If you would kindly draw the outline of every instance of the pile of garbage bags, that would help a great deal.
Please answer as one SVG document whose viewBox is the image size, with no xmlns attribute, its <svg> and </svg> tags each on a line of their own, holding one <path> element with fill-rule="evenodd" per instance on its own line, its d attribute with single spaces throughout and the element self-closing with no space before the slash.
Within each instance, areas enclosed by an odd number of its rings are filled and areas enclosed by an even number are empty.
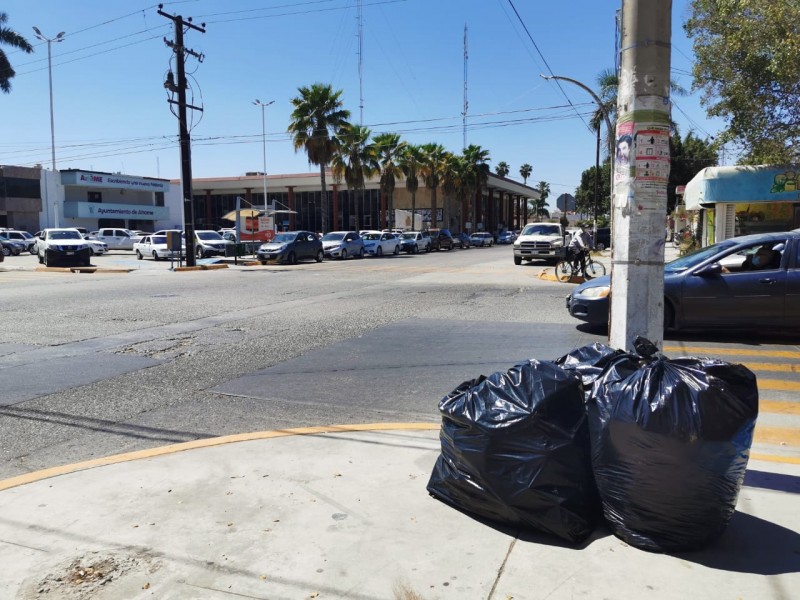
<svg viewBox="0 0 800 600">
<path fill-rule="evenodd" d="M 745 474 L 758 411 L 756 376 L 746 367 L 709 358 L 688 357 L 669 359 L 659 354 L 655 345 L 641 338 L 635 341 L 635 352 L 625 352 L 600 344 L 581 347 L 553 361 L 529 360 L 492 375 L 464 382 L 439 402 L 442 423 L 440 432 L 441 450 L 427 487 L 430 495 L 460 509 L 495 522 L 550 534 L 574 544 L 585 541 L 602 519 L 614 534 L 636 548 L 661 552 L 695 550 L 706 546 L 723 532 L 733 513 Z"/>
</svg>

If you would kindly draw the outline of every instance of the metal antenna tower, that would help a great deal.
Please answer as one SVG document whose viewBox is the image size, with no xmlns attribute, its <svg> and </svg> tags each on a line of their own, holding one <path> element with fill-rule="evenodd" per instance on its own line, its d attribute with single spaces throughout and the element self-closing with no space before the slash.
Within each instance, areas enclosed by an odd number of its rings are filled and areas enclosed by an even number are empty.
<svg viewBox="0 0 800 600">
<path fill-rule="evenodd" d="M 359 86 L 359 94 L 360 102 L 359 107 L 360 111 L 359 118 L 359 124 L 363 124 L 363 109 L 364 105 L 363 90 L 363 0 L 357 0 L 358 41 L 358 64 Z"/>
<path fill-rule="evenodd" d="M 462 128 L 463 138 L 463 148 L 467 147 L 466 127 L 468 108 L 468 30 L 467 25 L 465 22 L 463 43 L 464 49 L 463 78 L 464 85 L 463 96 Z"/>
</svg>

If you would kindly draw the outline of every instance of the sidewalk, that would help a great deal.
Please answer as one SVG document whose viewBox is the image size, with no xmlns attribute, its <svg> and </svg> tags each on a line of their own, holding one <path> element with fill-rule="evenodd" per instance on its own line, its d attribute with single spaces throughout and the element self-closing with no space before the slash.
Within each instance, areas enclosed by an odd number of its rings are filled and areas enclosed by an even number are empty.
<svg viewBox="0 0 800 600">
<path fill-rule="evenodd" d="M 428 496 L 426 485 L 439 451 L 438 422 L 319 428 L 243 435 L 200 441 L 95 461 L 91 464 L 0 481 L 0 587 L 12 598 L 82 599 L 358 599 L 430 600 L 442 598 L 463 599 L 680 598 L 790 598 L 800 586 L 800 516 L 796 510 L 799 466 L 752 461 L 736 513 L 722 539 L 710 550 L 673 556 L 648 553 L 629 547 L 600 526 L 586 545 L 572 548 L 546 536 L 519 536 L 481 522 Z"/>
</svg>

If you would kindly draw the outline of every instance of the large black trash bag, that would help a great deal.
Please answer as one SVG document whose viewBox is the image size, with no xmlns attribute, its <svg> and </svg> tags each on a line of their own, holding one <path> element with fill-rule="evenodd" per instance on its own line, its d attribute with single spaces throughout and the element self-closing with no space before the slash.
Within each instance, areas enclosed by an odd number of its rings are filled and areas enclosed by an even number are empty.
<svg viewBox="0 0 800 600">
<path fill-rule="evenodd" d="M 592 478 L 582 382 L 576 374 L 563 370 L 553 363 L 531 360 L 517 365 L 506 371 L 463 383 L 438 403 L 443 420 L 440 433 L 441 451 L 426 489 L 435 497 L 458 508 L 495 521 L 551 534 L 573 543 L 581 542 L 591 533 L 599 517 L 599 500 Z"/>
<path fill-rule="evenodd" d="M 628 356 L 625 352 L 600 343 L 593 343 L 573 350 L 569 353 L 555 360 L 555 364 L 567 370 L 575 371 L 582 379 L 587 400 L 589 399 L 594 381 L 602 375 L 606 368 L 618 358 Z"/>
<path fill-rule="evenodd" d="M 733 514 L 746 469 L 758 410 L 758 393 L 755 375 L 746 367 L 710 358 L 689 357 L 670 359 L 645 353 L 645 357 L 629 355 L 616 358 L 594 384 L 587 407 L 591 440 L 593 471 L 602 501 L 604 519 L 615 534 L 633 546 L 650 551 L 669 552 L 701 549 L 722 533 Z"/>
</svg>

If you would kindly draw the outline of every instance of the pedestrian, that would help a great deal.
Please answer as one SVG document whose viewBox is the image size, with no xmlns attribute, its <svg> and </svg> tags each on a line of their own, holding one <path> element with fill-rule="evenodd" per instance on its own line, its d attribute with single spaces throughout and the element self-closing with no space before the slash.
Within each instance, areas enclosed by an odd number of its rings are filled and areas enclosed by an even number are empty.
<svg viewBox="0 0 800 600">
<path fill-rule="evenodd" d="M 569 249 L 573 255 L 573 268 L 577 270 L 580 264 L 580 269 L 579 273 L 585 276 L 586 268 L 586 257 L 593 246 L 592 238 L 586 230 L 586 223 L 579 223 L 580 229 L 574 233 L 569 245 Z"/>
</svg>

